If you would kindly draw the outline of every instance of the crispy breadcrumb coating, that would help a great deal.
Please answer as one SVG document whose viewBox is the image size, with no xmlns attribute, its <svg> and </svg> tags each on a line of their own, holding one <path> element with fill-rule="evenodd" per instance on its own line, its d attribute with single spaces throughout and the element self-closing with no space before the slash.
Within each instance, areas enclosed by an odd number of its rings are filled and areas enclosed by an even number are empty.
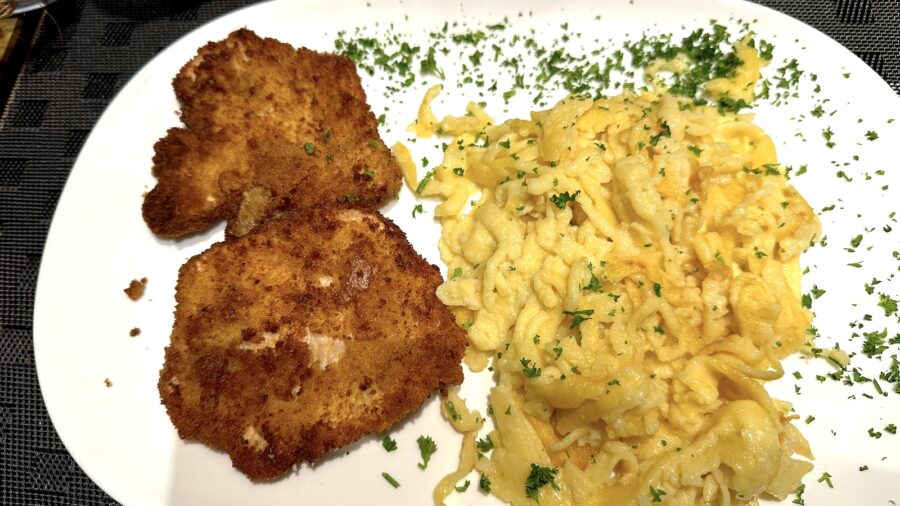
<svg viewBox="0 0 900 506">
<path fill-rule="evenodd" d="M 144 197 L 143 216 L 150 229 L 160 237 L 177 238 L 203 231 L 224 218 L 229 220 L 228 234 L 234 236 L 242 235 L 267 218 L 282 211 L 327 203 L 352 203 L 376 209 L 400 190 L 401 170 L 379 137 L 376 118 L 370 110 L 353 62 L 345 56 L 319 53 L 258 36 L 250 30 L 240 29 L 219 42 L 207 43 L 173 80 L 184 127 L 173 128 L 154 145 L 153 174 L 158 179 L 156 187 Z M 242 205 L 244 197 L 252 200 Z"/>
<path fill-rule="evenodd" d="M 199 440 L 230 455 L 234 466 L 253 480 L 275 480 L 301 461 L 311 462 L 366 435 L 385 431 L 424 402 L 435 391 L 463 381 L 461 362 L 467 337 L 434 292 L 442 280 L 438 268 L 427 263 L 412 248 L 400 228 L 377 212 L 330 207 L 286 214 L 266 222 L 245 236 L 227 240 L 190 259 L 180 270 L 176 293 L 175 322 L 159 383 L 160 396 L 181 438 Z"/>
</svg>

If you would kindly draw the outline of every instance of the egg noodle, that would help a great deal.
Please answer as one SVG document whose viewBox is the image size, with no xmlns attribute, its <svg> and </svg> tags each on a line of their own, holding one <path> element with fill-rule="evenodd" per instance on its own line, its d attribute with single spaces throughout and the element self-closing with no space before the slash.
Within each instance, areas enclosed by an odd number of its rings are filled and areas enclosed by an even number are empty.
<svg viewBox="0 0 900 506">
<path fill-rule="evenodd" d="M 452 135 L 440 165 L 418 182 L 409 152 L 401 145 L 394 147 L 408 181 L 422 195 L 442 198 L 434 213 L 442 225 L 440 252 L 449 276 L 437 293 L 469 333 L 468 366 L 478 372 L 490 363 L 496 383 L 488 401 L 496 429 L 478 441 L 483 419 L 453 393 L 442 403 L 443 414 L 464 436 L 459 469 L 438 484 L 434 501 L 439 504 L 473 468 L 481 475 L 480 488 L 512 504 L 684 505 L 705 504 L 754 504 L 762 494 L 783 499 L 811 469 L 809 445 L 791 422 L 790 405 L 771 398 L 762 385 L 783 375 L 780 359 L 809 346 L 811 315 L 801 304 L 799 255 L 819 233 L 819 222 L 808 204 L 787 181 L 786 168 L 778 164 L 772 139 L 746 116 L 672 96 L 658 82 L 647 91 L 600 99 L 566 98 L 551 109 L 496 125 L 480 106 L 470 102 L 465 116 L 437 120 L 429 105 L 440 89 L 429 90 L 414 128 L 419 135 Z M 743 40 L 737 48 L 743 63 L 732 78 L 709 82 L 707 92 L 750 102 L 762 63 L 752 45 Z M 651 70 L 677 71 L 677 60 Z"/>
</svg>

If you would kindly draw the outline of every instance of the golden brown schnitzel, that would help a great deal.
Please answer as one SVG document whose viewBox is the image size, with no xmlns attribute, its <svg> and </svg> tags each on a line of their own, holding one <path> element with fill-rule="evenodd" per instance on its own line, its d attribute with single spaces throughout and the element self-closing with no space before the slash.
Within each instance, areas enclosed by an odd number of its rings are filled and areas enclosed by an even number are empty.
<svg viewBox="0 0 900 506">
<path fill-rule="evenodd" d="M 217 42 L 208 43 L 180 71 L 173 83 L 185 128 L 173 128 L 156 143 L 152 174 L 158 179 L 157 186 L 144 197 L 143 216 L 151 230 L 161 237 L 176 238 L 205 230 L 223 218 L 229 219 L 229 235 L 241 235 L 275 212 L 325 203 L 353 202 L 375 209 L 399 191 L 401 171 L 378 135 L 376 119 L 370 109 L 352 60 L 344 56 L 319 53 L 261 37 L 244 28 Z"/>
<path fill-rule="evenodd" d="M 230 455 L 234 466 L 254 480 L 276 479 L 300 461 L 313 461 L 334 449 L 353 442 L 364 435 L 383 431 L 420 406 L 433 391 L 462 381 L 461 361 L 467 336 L 434 293 L 441 280 L 440 272 L 414 252 L 400 228 L 379 213 L 360 209 L 329 207 L 290 213 L 266 222 L 245 236 L 218 243 L 181 266 L 176 292 L 175 324 L 158 385 L 162 400 L 181 437 L 199 440 Z"/>
</svg>

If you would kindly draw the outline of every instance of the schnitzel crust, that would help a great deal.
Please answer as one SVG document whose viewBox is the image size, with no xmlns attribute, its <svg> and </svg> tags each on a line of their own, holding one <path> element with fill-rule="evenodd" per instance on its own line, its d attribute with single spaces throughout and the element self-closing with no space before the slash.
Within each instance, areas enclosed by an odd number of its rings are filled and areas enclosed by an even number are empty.
<svg viewBox="0 0 900 506">
<path fill-rule="evenodd" d="M 171 128 L 156 144 L 152 172 L 158 183 L 145 197 L 142 212 L 148 227 L 159 237 L 178 238 L 203 231 L 225 218 L 232 222 L 239 212 L 245 191 L 263 187 L 270 193 L 262 212 L 238 228 L 229 227 L 229 235 L 240 235 L 276 213 L 320 204 L 351 203 L 377 209 L 400 190 L 401 170 L 378 134 L 376 118 L 370 109 L 353 62 L 345 56 L 298 49 L 274 39 L 261 37 L 243 28 L 230 34 L 226 39 L 203 46 L 174 79 L 173 86 L 181 108 L 182 127 Z"/>
<path fill-rule="evenodd" d="M 302 461 L 311 462 L 368 434 L 385 431 L 424 402 L 435 391 L 463 381 L 461 362 L 467 336 L 434 292 L 442 280 L 438 268 L 427 263 L 411 247 L 402 231 L 389 219 L 369 210 L 329 207 L 289 213 L 264 223 L 247 235 L 216 244 L 181 266 L 176 291 L 175 323 L 158 384 L 162 401 L 181 438 L 198 440 L 229 454 L 235 467 L 253 480 L 274 480 Z"/>
</svg>

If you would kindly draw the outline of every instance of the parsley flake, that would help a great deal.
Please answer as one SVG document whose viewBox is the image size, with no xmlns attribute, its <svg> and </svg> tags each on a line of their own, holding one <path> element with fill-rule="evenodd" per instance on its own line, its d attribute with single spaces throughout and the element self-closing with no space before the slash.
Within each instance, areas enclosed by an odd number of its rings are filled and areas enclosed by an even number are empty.
<svg viewBox="0 0 900 506">
<path fill-rule="evenodd" d="M 649 488 L 651 499 L 651 503 L 662 503 L 662 497 L 666 495 L 665 490 L 661 489 L 656 489 L 651 485 Z"/>
<path fill-rule="evenodd" d="M 527 378 L 533 378 L 541 376 L 541 369 L 536 366 L 532 361 L 526 358 L 521 358 L 520 362 L 523 368 L 523 375 Z"/>
<path fill-rule="evenodd" d="M 385 480 L 394 488 L 398 488 L 400 487 L 400 483 L 394 478 L 389 474 L 383 471 L 382 475 Z"/>
<path fill-rule="evenodd" d="M 886 317 L 890 316 L 898 312 L 898 300 L 894 299 L 888 295 L 883 293 L 879 293 L 879 299 L 878 306 L 883 309 Z"/>
<path fill-rule="evenodd" d="M 589 317 L 594 313 L 594 309 L 584 309 L 586 310 L 567 311 L 563 311 L 563 314 L 572 316 L 573 320 L 569 328 L 573 329 L 581 325 L 584 321 L 592 319 Z"/>
<path fill-rule="evenodd" d="M 438 449 L 436 444 L 431 437 L 422 435 L 417 438 L 417 442 L 420 452 L 422 458 L 422 462 L 418 464 L 420 469 L 426 469 L 429 461 L 432 456 Z"/>
<path fill-rule="evenodd" d="M 491 482 L 489 478 L 485 475 L 481 473 L 479 480 L 479 490 L 485 493 L 490 493 L 491 489 Z"/>
<path fill-rule="evenodd" d="M 580 192 L 578 189 L 574 194 L 570 195 L 569 192 L 564 192 L 560 194 L 551 196 L 550 201 L 559 209 L 564 209 L 569 202 L 575 202 Z"/>
<path fill-rule="evenodd" d="M 492 450 L 494 446 L 493 442 L 489 435 L 488 435 L 483 438 L 476 441 L 476 447 L 481 453 L 486 453 Z"/>
<path fill-rule="evenodd" d="M 555 479 L 559 472 L 557 468 L 538 466 L 532 462 L 530 471 L 525 484 L 525 493 L 527 497 L 537 501 L 539 491 L 542 487 L 549 485 L 557 491 L 561 488 L 556 484 Z"/>
<path fill-rule="evenodd" d="M 655 147 L 658 143 L 661 137 L 671 137 L 671 131 L 669 126 L 664 120 L 661 125 L 661 130 L 659 133 L 652 136 L 649 141 L 650 145 Z"/>
</svg>

